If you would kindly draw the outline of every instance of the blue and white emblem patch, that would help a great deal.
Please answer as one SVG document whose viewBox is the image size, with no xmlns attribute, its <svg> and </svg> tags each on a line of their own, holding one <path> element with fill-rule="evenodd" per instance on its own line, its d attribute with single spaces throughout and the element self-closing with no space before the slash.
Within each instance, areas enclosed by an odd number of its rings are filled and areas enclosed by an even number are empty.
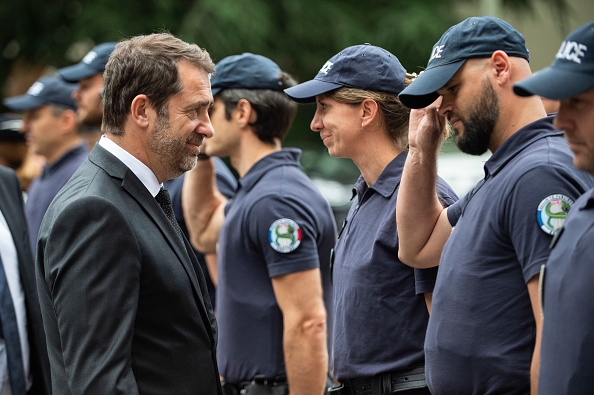
<svg viewBox="0 0 594 395">
<path fill-rule="evenodd" d="M 301 231 L 299 225 L 293 220 L 286 218 L 282 218 L 275 221 L 269 228 L 269 241 L 272 248 L 276 251 L 282 253 L 288 253 L 295 250 L 300 245 L 301 239 Z"/>
<path fill-rule="evenodd" d="M 549 235 L 553 235 L 555 231 L 561 228 L 570 209 L 574 202 L 571 198 L 561 194 L 555 194 L 546 197 L 539 203 L 537 211 L 537 220 L 542 230 Z"/>
</svg>

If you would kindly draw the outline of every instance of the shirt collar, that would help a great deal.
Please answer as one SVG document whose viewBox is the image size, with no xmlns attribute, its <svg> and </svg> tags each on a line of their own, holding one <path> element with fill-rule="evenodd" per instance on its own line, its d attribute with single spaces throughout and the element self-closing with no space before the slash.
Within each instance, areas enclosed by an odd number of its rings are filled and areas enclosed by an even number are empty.
<svg viewBox="0 0 594 395">
<path fill-rule="evenodd" d="M 552 124 L 553 116 L 540 119 L 527 125 L 519 130 L 506 140 L 487 161 L 484 166 L 485 170 L 485 175 L 494 175 L 500 171 L 503 167 L 517 155 L 535 142 L 541 139 L 554 136 L 563 136 L 562 132 L 555 129 Z"/>
<path fill-rule="evenodd" d="M 66 153 L 56 161 L 51 164 L 47 165 L 43 168 L 43 176 L 45 176 L 52 173 L 66 163 L 73 157 L 78 155 L 82 153 L 88 152 L 88 145 L 84 142 L 72 149 Z"/>
<path fill-rule="evenodd" d="M 294 165 L 293 166 L 299 167 L 299 159 L 301 155 L 301 150 L 294 148 L 284 148 L 284 149 L 274 152 L 261 159 L 253 165 L 243 177 L 239 179 L 239 184 L 242 189 L 249 190 L 256 184 L 261 177 L 278 166 Z"/>
<path fill-rule="evenodd" d="M 401 180 L 402 172 L 408 152 L 409 151 L 404 151 L 396 156 L 386 167 L 382 172 L 375 183 L 368 187 L 367 186 L 365 181 L 361 175 L 353 188 L 353 195 L 350 200 L 352 200 L 358 192 L 361 197 L 367 188 L 371 189 L 375 191 L 385 198 L 389 198 L 395 191 Z"/>
<path fill-rule="evenodd" d="M 99 144 L 105 149 L 112 154 L 127 166 L 132 171 L 148 190 L 153 197 L 156 196 L 162 186 L 155 175 L 149 167 L 148 167 L 138 159 L 114 142 L 105 135 L 103 135 L 99 141 Z"/>
</svg>

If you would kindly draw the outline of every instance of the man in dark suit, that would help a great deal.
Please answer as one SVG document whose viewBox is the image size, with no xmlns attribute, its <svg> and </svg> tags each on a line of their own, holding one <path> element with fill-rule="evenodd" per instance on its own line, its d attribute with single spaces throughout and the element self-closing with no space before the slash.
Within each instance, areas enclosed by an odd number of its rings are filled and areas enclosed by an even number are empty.
<svg viewBox="0 0 594 395">
<path fill-rule="evenodd" d="M 0 302 L 0 318 L 2 326 L 0 345 L 0 393 L 4 394 L 9 386 L 13 395 L 28 394 L 50 394 L 50 371 L 44 334 L 35 285 L 34 268 L 29 242 L 20 183 L 15 173 L 4 166 L 0 166 L 0 264 L 4 273 L 0 287 L 0 301 L 5 297 L 12 301 L 16 322 L 9 322 L 10 318 L 5 310 L 5 306 Z M 10 326 L 16 324 L 18 328 L 18 336 L 12 344 L 6 332 Z M 14 355 L 20 359 L 17 367 L 14 361 Z M 15 368 L 18 374 L 12 374 Z"/>
<path fill-rule="evenodd" d="M 221 394 L 216 359 L 216 323 L 199 265 L 175 221 L 167 192 L 160 185 L 194 167 L 202 139 L 214 135 L 207 112 L 213 101 L 208 78 L 215 68 L 207 52 L 165 33 L 136 37 L 120 43 L 111 55 L 104 74 L 104 115 L 102 128 L 104 135 L 78 170 L 53 201 L 42 223 L 37 249 L 36 273 L 41 307 L 47 338 L 54 394 Z"/>
</svg>

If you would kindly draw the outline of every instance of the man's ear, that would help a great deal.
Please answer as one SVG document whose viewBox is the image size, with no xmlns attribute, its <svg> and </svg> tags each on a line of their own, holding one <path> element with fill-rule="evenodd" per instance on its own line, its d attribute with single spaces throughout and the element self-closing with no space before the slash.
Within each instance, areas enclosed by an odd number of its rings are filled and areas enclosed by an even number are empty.
<svg viewBox="0 0 594 395">
<path fill-rule="evenodd" d="M 132 102 L 130 107 L 131 111 L 131 118 L 139 127 L 143 128 L 147 128 L 149 125 L 151 117 L 151 113 L 155 112 L 154 108 L 152 104 L 146 95 L 140 94 L 135 97 Z"/>
<path fill-rule="evenodd" d="M 378 105 L 376 101 L 370 98 L 366 98 L 361 104 L 361 118 L 363 127 L 367 126 L 373 123 L 377 119 L 379 110 Z"/>
<path fill-rule="evenodd" d="M 240 127 L 244 128 L 256 122 L 257 118 L 257 113 L 251 105 L 246 99 L 240 99 L 237 104 L 236 110 L 233 112 L 235 113 Z"/>
<path fill-rule="evenodd" d="M 76 133 L 77 129 L 77 116 L 76 111 L 69 109 L 63 111 L 60 115 L 60 119 L 59 120 L 61 131 L 63 134 L 72 132 L 74 130 Z"/>
<path fill-rule="evenodd" d="M 511 61 L 508 55 L 503 51 L 499 50 L 494 52 L 489 60 L 489 63 L 493 71 L 496 80 L 499 85 L 504 85 L 508 83 L 510 79 L 511 73 Z"/>
</svg>

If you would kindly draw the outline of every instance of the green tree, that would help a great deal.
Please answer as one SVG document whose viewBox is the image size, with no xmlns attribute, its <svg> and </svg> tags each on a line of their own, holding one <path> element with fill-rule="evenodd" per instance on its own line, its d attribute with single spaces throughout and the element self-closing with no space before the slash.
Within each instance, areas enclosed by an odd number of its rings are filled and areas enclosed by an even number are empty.
<svg viewBox="0 0 594 395">
<path fill-rule="evenodd" d="M 460 19 L 454 13 L 454 5 L 466 0 L 426 0 L 419 2 L 396 0 L 372 0 L 365 2 L 350 0 L 129 0 L 20 0 L 0 2 L 0 15 L 4 27 L 0 32 L 0 85 L 3 97 L 10 86 L 13 94 L 22 93 L 40 73 L 47 72 L 46 66 L 58 68 L 77 62 L 95 44 L 106 41 L 116 41 L 136 35 L 166 30 L 189 42 L 194 42 L 208 50 L 215 61 L 229 55 L 245 52 L 258 53 L 272 58 L 284 69 L 301 81 L 313 78 L 325 61 L 344 47 L 368 42 L 383 47 L 396 55 L 407 70 L 419 72 L 426 63 L 433 44 L 445 30 Z M 289 135 L 289 144 L 305 140 L 317 140 L 317 136 L 309 132 L 309 123 L 313 114 L 313 106 L 301 106 L 293 131 Z M 512 4 L 527 9 L 535 0 L 498 0 L 506 7 Z M 566 0 L 545 0 L 549 3 L 563 5 Z M 14 91 L 15 81 L 19 91 Z"/>
</svg>

